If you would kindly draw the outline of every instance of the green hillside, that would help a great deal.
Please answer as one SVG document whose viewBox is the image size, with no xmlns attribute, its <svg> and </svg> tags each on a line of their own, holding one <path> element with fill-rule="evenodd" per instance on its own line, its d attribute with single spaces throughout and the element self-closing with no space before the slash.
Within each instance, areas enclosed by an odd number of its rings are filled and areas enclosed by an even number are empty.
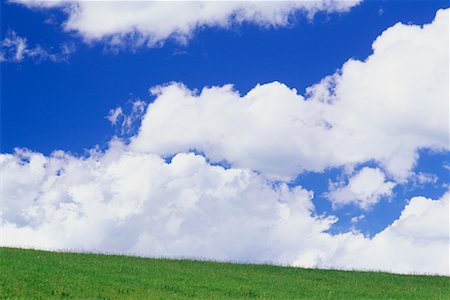
<svg viewBox="0 0 450 300">
<path fill-rule="evenodd" d="M 206 298 L 210 299 L 227 298 L 275 298 L 284 299 L 307 298 L 334 298 L 347 299 L 374 298 L 378 299 L 387 298 L 450 299 L 450 278 L 435 276 L 409 276 L 380 273 L 337 271 L 306 269 L 265 265 L 251 265 L 181 260 L 152 259 L 133 257 L 91 254 L 56 253 L 52 252 L 6 248 L 0 248 L 0 298 L 18 298 L 35 299 L 58 298 L 137 299 L 148 298 L 155 299 L 168 298 L 172 299 L 183 298 Z"/>
</svg>

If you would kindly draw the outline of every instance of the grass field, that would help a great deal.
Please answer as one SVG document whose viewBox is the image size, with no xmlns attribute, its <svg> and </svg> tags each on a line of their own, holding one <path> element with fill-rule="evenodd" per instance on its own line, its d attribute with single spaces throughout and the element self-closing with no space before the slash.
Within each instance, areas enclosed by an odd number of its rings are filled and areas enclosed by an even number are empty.
<svg viewBox="0 0 450 300">
<path fill-rule="evenodd" d="M 92 254 L 60 253 L 9 248 L 0 248 L 0 298 L 9 298 L 43 299 L 52 298 L 95 298 L 100 299 L 149 298 L 153 299 L 168 298 L 173 299 L 190 297 L 214 299 L 227 298 L 271 298 L 285 299 L 308 298 L 325 298 L 358 299 L 362 298 L 385 299 L 411 298 L 424 299 L 450 299 L 450 278 L 435 276 L 417 276 L 362 272 L 306 269 L 265 265 L 252 265 L 181 260 L 151 259 L 145 258 Z"/>
</svg>

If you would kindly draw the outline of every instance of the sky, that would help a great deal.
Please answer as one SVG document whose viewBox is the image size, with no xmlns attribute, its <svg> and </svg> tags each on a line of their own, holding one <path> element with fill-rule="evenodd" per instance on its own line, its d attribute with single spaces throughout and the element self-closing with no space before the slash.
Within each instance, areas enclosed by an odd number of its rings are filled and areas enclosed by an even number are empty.
<svg viewBox="0 0 450 300">
<path fill-rule="evenodd" d="M 136 2 L 48 1 L 11 0 L 1 2 L 0 72 L 1 80 L 1 192 L 2 214 L 1 245 L 38 248 L 95 251 L 157 257 L 183 257 L 313 267 L 449 275 L 450 236 L 449 213 L 449 6 L 447 1 L 336 1 L 330 0 L 281 2 L 259 1 Z"/>
</svg>

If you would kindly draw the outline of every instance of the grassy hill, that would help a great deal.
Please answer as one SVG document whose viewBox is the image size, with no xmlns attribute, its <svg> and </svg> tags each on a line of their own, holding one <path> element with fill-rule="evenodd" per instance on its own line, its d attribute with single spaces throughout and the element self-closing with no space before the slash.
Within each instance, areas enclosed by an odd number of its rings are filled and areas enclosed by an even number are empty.
<svg viewBox="0 0 450 300">
<path fill-rule="evenodd" d="M 393 298 L 450 299 L 450 278 L 435 276 L 411 276 L 377 273 L 306 269 L 265 265 L 252 265 L 181 260 L 151 259 L 145 258 L 92 254 L 59 253 L 9 248 L 0 248 L 0 298 L 98 298 L 103 299 L 150 298 L 154 299 L 167 298 L 173 299 L 190 297 L 214 299 L 223 298 L 275 298 L 284 299 L 307 298 L 336 298 L 347 299 L 374 298 L 378 299 Z"/>
</svg>

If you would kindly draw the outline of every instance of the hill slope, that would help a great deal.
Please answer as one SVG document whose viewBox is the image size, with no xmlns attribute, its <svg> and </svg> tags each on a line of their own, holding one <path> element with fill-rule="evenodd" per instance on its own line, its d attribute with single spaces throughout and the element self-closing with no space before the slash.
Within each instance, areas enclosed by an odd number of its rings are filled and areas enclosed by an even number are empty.
<svg viewBox="0 0 450 300">
<path fill-rule="evenodd" d="M 409 276 L 378 273 L 320 270 L 260 265 L 251 265 L 181 260 L 149 259 L 145 258 L 92 254 L 60 253 L 9 248 L 0 248 L 0 298 L 100 298 L 104 299 L 143 298 L 179 298 L 190 297 L 215 299 L 220 298 L 251 298 L 255 297 L 289 299 L 306 297 L 311 298 L 393 298 L 449 299 L 450 291 L 450 278 L 435 276 Z"/>
</svg>

